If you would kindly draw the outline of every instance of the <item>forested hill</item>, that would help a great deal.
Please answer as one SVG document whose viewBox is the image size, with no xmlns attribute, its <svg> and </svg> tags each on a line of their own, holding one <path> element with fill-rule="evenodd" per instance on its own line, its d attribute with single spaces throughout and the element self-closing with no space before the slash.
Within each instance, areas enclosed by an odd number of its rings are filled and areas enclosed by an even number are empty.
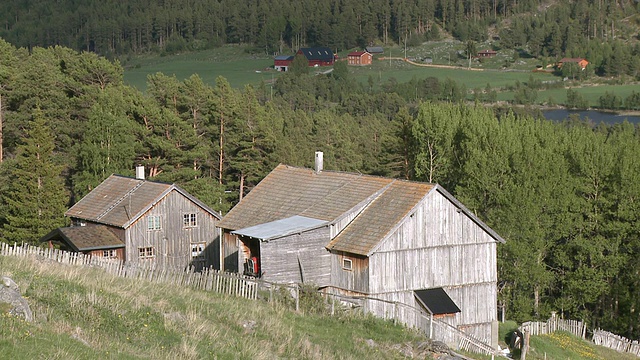
<svg viewBox="0 0 640 360">
<path fill-rule="evenodd" d="M 306 46 L 327 46 L 338 51 L 378 43 L 417 43 L 424 40 L 437 39 L 446 34 L 463 41 L 501 40 L 499 46 L 511 48 L 523 47 L 534 56 L 584 56 L 592 40 L 611 42 L 616 39 L 626 41 L 638 36 L 638 2 L 633 0 L 576 0 L 572 1 L 512 0 L 335 0 L 326 1 L 306 0 L 177 0 L 173 1 L 155 0 L 61 0 L 53 2 L 46 0 L 16 0 L 0 2 L 0 37 L 19 47 L 62 45 L 78 50 L 88 50 L 106 56 L 153 51 L 174 51 L 208 48 L 228 43 L 253 44 L 258 52 L 284 52 Z"/>
<path fill-rule="evenodd" d="M 123 67 L 99 55 L 204 47 L 233 42 L 253 43 L 261 52 L 305 45 L 324 45 L 341 49 L 363 44 L 420 39 L 448 34 L 472 42 L 491 37 L 492 46 L 512 46 L 533 57 L 588 56 L 596 71 L 608 76 L 640 73 L 640 49 L 637 45 L 637 4 L 633 1 L 574 1 L 543 4 L 537 1 L 420 1 L 264 2 L 227 0 L 206 2 L 78 1 L 0 1 L 1 33 L 9 42 L 0 39 L 0 241 L 32 242 L 65 222 L 63 211 L 112 173 L 133 175 L 134 164 L 144 164 L 150 179 L 178 184 L 215 209 L 225 212 L 279 163 L 310 167 L 315 149 L 325 151 L 325 168 L 440 183 L 508 241 L 499 248 L 499 300 L 511 320 L 549 317 L 551 310 L 588 321 L 590 328 L 601 327 L 632 338 L 640 337 L 640 261 L 640 138 L 638 128 L 626 122 L 608 128 L 570 120 L 561 124 L 503 113 L 498 118 L 492 109 L 459 103 L 467 96 L 463 85 L 433 78 L 376 89 L 363 86 L 352 78 L 344 61 L 337 62 L 330 74 L 312 76 L 306 63 L 281 75 L 267 92 L 266 84 L 234 90 L 223 77 L 210 87 L 197 74 L 183 80 L 161 74 L 150 75 L 145 94 L 123 84 Z"/>
</svg>

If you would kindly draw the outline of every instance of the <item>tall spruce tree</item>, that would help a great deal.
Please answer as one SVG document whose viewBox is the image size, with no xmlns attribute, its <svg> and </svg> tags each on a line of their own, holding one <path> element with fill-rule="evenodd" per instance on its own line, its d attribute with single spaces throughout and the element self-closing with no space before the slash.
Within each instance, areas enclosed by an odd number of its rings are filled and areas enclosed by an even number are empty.
<svg viewBox="0 0 640 360">
<path fill-rule="evenodd" d="M 0 195 L 0 203 L 4 209 L 2 223 L 2 237 L 5 241 L 13 242 L 37 244 L 39 238 L 54 228 L 63 226 L 65 222 L 64 215 L 68 198 L 61 175 L 63 167 L 55 164 L 53 155 L 54 145 L 54 137 L 41 111 L 36 109 L 26 131 L 24 142 L 17 147 L 17 155 L 8 166 L 6 173 L 7 184 Z"/>
</svg>

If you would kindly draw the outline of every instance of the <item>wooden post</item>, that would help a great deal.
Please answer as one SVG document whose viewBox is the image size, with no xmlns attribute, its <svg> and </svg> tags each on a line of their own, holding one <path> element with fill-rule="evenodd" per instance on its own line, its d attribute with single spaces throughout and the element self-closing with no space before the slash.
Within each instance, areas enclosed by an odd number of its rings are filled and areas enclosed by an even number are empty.
<svg viewBox="0 0 640 360">
<path fill-rule="evenodd" d="M 296 293 L 296 312 L 299 312 L 299 304 L 300 292 L 299 287 L 296 283 L 295 287 Z"/>
<path fill-rule="evenodd" d="M 433 315 L 431 312 L 429 315 L 429 338 L 432 339 L 433 339 Z"/>
<path fill-rule="evenodd" d="M 528 351 L 529 346 L 529 342 L 530 332 L 524 328 L 523 332 L 523 336 L 521 349 L 521 353 L 520 360 L 526 360 L 526 355 Z"/>
</svg>

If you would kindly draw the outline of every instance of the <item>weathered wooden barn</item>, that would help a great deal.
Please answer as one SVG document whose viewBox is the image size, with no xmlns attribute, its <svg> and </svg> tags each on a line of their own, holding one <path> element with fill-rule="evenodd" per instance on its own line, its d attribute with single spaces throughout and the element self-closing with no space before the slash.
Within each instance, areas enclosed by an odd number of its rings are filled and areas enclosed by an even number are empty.
<svg viewBox="0 0 640 360">
<path fill-rule="evenodd" d="M 135 178 L 112 175 L 68 210 L 64 215 L 71 218 L 72 226 L 53 230 L 40 240 L 58 244 L 63 249 L 125 260 L 129 264 L 154 264 L 160 267 L 173 267 L 184 268 L 188 266 L 199 268 L 213 266 L 218 268 L 220 263 L 219 242 L 219 230 L 216 226 L 221 217 L 218 213 L 176 185 L 144 180 L 144 169 L 138 167 Z"/>
<path fill-rule="evenodd" d="M 366 308 L 382 318 L 396 311 L 393 301 L 421 309 L 426 314 L 432 314 L 456 328 L 482 339 L 497 341 L 496 311 L 497 299 L 496 287 L 497 279 L 496 247 L 503 239 L 439 185 L 406 181 L 366 175 L 322 170 L 322 153 L 316 153 L 316 170 L 279 165 L 221 220 L 223 265 L 225 270 L 252 274 L 269 281 L 311 283 L 328 293 L 364 296 L 388 301 L 370 301 Z M 409 326 L 418 326 L 421 318 L 414 312 L 400 310 L 400 314 L 393 313 Z"/>
</svg>

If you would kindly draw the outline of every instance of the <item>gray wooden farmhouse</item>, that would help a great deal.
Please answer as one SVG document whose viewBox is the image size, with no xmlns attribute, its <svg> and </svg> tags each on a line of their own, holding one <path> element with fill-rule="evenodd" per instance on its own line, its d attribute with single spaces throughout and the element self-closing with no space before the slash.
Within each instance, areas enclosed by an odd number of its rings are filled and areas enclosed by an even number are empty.
<svg viewBox="0 0 640 360">
<path fill-rule="evenodd" d="M 299 282 L 316 284 L 323 292 L 354 296 L 363 296 L 390 301 L 369 301 L 365 308 L 378 316 L 387 317 L 392 313 L 408 326 L 421 326 L 422 318 L 413 311 L 406 311 L 390 303 L 395 301 L 423 311 L 479 339 L 497 344 L 497 279 L 496 246 L 504 240 L 439 185 L 333 171 L 322 171 L 322 153 L 316 153 L 316 169 L 310 169 L 279 165 L 217 224 L 222 230 L 222 252 L 224 270 L 251 274 L 273 282 Z"/>
<path fill-rule="evenodd" d="M 144 180 L 144 169 L 138 167 L 135 178 L 112 175 L 68 210 L 64 215 L 71 218 L 72 226 L 53 230 L 40 240 L 60 245 L 60 249 L 86 253 L 96 256 L 115 258 L 125 260 L 127 264 L 154 264 L 159 267 L 173 267 L 184 268 L 191 265 L 198 269 L 211 266 L 219 267 L 219 231 L 216 226 L 220 219 L 220 215 L 176 185 Z"/>
</svg>

